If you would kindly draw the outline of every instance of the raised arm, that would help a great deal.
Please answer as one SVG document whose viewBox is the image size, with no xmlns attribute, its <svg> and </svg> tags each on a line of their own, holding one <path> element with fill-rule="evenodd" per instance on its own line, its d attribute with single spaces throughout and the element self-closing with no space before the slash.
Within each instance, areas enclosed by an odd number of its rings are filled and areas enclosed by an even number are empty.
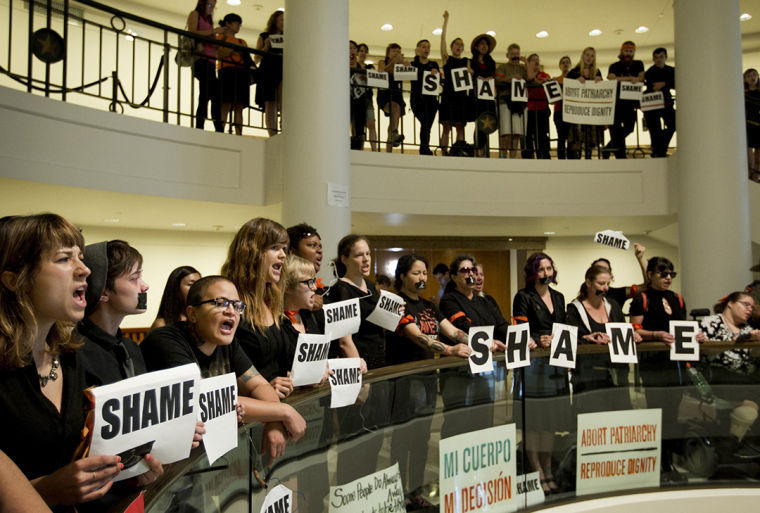
<svg viewBox="0 0 760 513">
<path fill-rule="evenodd" d="M 443 14 L 443 23 L 440 42 L 441 64 L 444 67 L 448 59 L 447 46 L 446 42 L 447 34 L 447 27 L 449 18 L 449 14 L 446 9 Z"/>
</svg>

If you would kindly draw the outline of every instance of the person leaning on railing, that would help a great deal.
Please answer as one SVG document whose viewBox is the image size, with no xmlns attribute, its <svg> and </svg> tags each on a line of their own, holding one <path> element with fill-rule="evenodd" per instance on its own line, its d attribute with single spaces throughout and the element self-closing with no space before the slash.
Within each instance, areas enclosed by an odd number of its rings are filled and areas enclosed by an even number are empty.
<svg viewBox="0 0 760 513">
<path fill-rule="evenodd" d="M 561 100 L 554 103 L 553 107 L 554 109 L 553 119 L 557 134 L 557 159 L 563 159 L 570 158 L 569 154 L 568 139 L 570 125 L 562 120 L 562 102 Z M 553 78 L 563 87 L 564 78 L 566 77 L 572 65 L 571 60 L 569 56 L 564 56 L 559 60 L 560 75 Z"/>
<path fill-rule="evenodd" d="M 195 117 L 195 127 L 203 130 L 208 111 L 208 103 L 211 102 L 211 115 L 216 132 L 224 132 L 224 122 L 222 116 L 221 98 L 219 84 L 216 73 L 216 65 L 217 49 L 216 45 L 205 42 L 196 44 L 196 52 L 200 52 L 199 57 L 193 62 L 193 76 L 199 81 L 199 94 Z M 195 9 L 189 13 L 187 20 L 187 30 L 201 36 L 213 37 L 224 32 L 224 27 L 215 27 L 212 18 L 214 9 L 216 5 L 216 0 L 198 0 Z"/>
<path fill-rule="evenodd" d="M 413 113 L 420 123 L 420 145 L 419 154 L 424 155 L 433 155 L 430 146 L 430 133 L 439 107 L 438 96 L 422 95 L 424 72 L 430 72 L 436 75 L 440 73 L 438 63 L 429 59 L 430 49 L 430 40 L 422 39 L 416 44 L 415 57 L 411 63 L 417 70 L 417 80 L 411 82 L 411 89 L 410 102 Z"/>
<path fill-rule="evenodd" d="M 357 45 L 353 40 L 349 40 L 349 58 L 350 80 L 351 85 L 350 90 L 350 113 L 351 135 L 351 149 L 358 150 L 362 150 L 364 146 L 364 134 L 366 122 L 366 118 L 368 111 L 367 106 L 368 102 L 371 97 L 369 94 L 370 90 L 367 86 L 366 72 L 362 72 L 356 60 L 358 49 Z"/>
<path fill-rule="evenodd" d="M 755 68 L 749 68 L 743 73 L 744 83 L 746 126 L 748 153 L 749 179 L 756 181 L 760 181 L 760 76 Z"/>
<path fill-rule="evenodd" d="M 222 121 L 226 122 L 231 110 L 234 114 L 232 124 L 237 135 L 242 135 L 243 109 L 250 105 L 250 71 L 246 63 L 247 53 L 245 49 L 236 50 L 225 46 L 220 46 L 217 50 L 219 73 L 219 78 L 222 100 Z M 242 18 L 234 13 L 228 13 L 220 23 L 225 30 L 220 37 L 222 41 L 235 44 L 242 47 L 247 47 L 246 41 L 235 36 L 241 28 Z"/>
<path fill-rule="evenodd" d="M 599 146 L 603 141 L 603 131 L 601 126 L 571 124 L 568 136 L 568 158 L 581 158 L 581 151 L 585 159 L 591 159 L 593 149 Z M 596 82 L 602 81 L 601 71 L 597 68 L 596 57 L 596 50 L 592 47 L 587 47 L 582 52 L 579 61 L 574 68 L 569 71 L 566 78 L 578 80 L 579 82 L 584 83 L 588 80 L 592 80 Z"/>
<path fill-rule="evenodd" d="M 549 125 L 550 113 L 548 101 L 542 84 L 551 79 L 550 75 L 540 70 L 539 55 L 534 53 L 528 56 L 526 65 L 528 102 L 527 103 L 527 120 L 525 148 L 522 153 L 523 158 L 529 158 L 550 159 L 550 152 Z"/>
<path fill-rule="evenodd" d="M 272 48 L 271 35 L 283 35 L 284 19 L 284 11 L 278 10 L 272 13 L 268 19 L 265 31 L 260 34 L 255 48 L 268 53 L 263 56 L 254 54 L 254 61 L 259 67 L 259 71 L 255 97 L 255 102 L 265 113 L 265 122 L 270 136 L 277 134 L 277 113 L 282 109 L 282 87 L 283 69 L 282 48 Z"/>
<path fill-rule="evenodd" d="M 372 151 L 377 151 L 378 145 L 378 140 L 375 125 L 376 120 L 374 111 L 373 92 L 371 88 L 367 90 L 366 127 L 368 132 L 369 140 Z M 374 65 L 369 63 L 364 63 L 369 52 L 368 47 L 365 43 L 359 43 L 357 47 L 356 62 L 357 68 L 365 70 L 375 69 Z"/>
<path fill-rule="evenodd" d="M 396 43 L 391 43 L 386 47 L 385 58 L 378 63 L 378 71 L 383 72 L 387 72 L 389 77 L 389 88 L 379 90 L 377 97 L 378 107 L 389 117 L 388 136 L 386 147 L 386 152 L 392 152 L 392 148 L 399 146 L 404 139 L 404 135 L 398 132 L 400 118 L 404 115 L 406 106 L 402 92 L 402 81 L 394 80 L 394 68 L 396 64 L 402 64 L 408 67 L 409 63 L 404 58 L 400 45 Z"/>
<path fill-rule="evenodd" d="M 459 37 L 452 40 L 450 44 L 451 56 L 447 50 L 446 37 L 449 18 L 449 11 L 444 11 L 443 16 L 444 20 L 442 29 L 440 42 L 441 62 L 443 69 L 441 100 L 439 110 L 439 121 L 442 126 L 440 144 L 443 154 L 447 156 L 449 149 L 449 141 L 452 125 L 456 130 L 456 142 L 465 142 L 465 127 L 466 123 L 473 120 L 472 97 L 467 91 L 455 91 L 453 87 L 452 69 L 466 68 L 471 75 L 472 73 L 469 58 L 462 56 L 464 49 L 464 41 Z"/>
</svg>

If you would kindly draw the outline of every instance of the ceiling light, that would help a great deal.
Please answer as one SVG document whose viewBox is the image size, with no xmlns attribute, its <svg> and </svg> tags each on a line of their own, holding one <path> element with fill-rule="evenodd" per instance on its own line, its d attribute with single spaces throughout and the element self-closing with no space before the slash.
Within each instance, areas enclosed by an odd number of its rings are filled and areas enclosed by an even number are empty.
<svg viewBox="0 0 760 513">
<path fill-rule="evenodd" d="M 393 26 L 390 24 L 387 23 L 383 25 L 382 24 L 381 29 L 383 31 L 389 31 L 393 30 Z"/>
<path fill-rule="evenodd" d="M 546 31 L 544 30 L 537 33 L 536 32 L 536 37 L 539 38 L 545 38 L 549 36 L 549 33 Z"/>
<path fill-rule="evenodd" d="M 365 60 L 365 64 L 374 64 L 374 60 L 366 59 Z"/>
<path fill-rule="evenodd" d="M 743 21 L 747 21 L 753 18 L 752 17 L 749 13 L 742 13 L 740 16 L 740 20 Z"/>
<path fill-rule="evenodd" d="M 120 219 L 116 218 L 106 218 L 108 219 L 104 219 L 103 222 L 108 223 L 119 223 L 120 221 Z"/>
<path fill-rule="evenodd" d="M 546 231 L 542 233 L 544 233 L 544 235 L 554 235 L 557 233 L 553 231 Z"/>
<path fill-rule="evenodd" d="M 494 37 L 496 36 L 496 32 L 492 30 L 488 31 L 485 33 L 491 36 Z"/>
<path fill-rule="evenodd" d="M 589 32 L 589 36 L 596 37 L 594 36 L 598 36 L 602 34 L 602 31 L 598 29 L 594 29 Z"/>
<path fill-rule="evenodd" d="M 174 227 L 185 227 L 186 225 L 186 223 L 176 222 L 178 223 L 172 223 L 171 226 Z"/>
<path fill-rule="evenodd" d="M 644 26 L 639 26 L 636 30 L 635 28 L 635 33 L 640 34 L 645 33 L 649 31 L 648 27 Z"/>
<path fill-rule="evenodd" d="M 442 28 L 438 27 L 440 28 L 435 28 L 432 32 L 432 34 L 437 36 L 442 34 Z"/>
<path fill-rule="evenodd" d="M 279 11 L 283 12 L 285 11 L 284 7 L 281 7 L 276 10 Z"/>
<path fill-rule="evenodd" d="M 403 251 L 403 248 L 401 247 L 393 247 L 386 249 L 390 252 L 399 252 Z"/>
<path fill-rule="evenodd" d="M 241 4 L 241 0 L 227 0 L 227 4 L 230 5 L 236 6 Z"/>
</svg>

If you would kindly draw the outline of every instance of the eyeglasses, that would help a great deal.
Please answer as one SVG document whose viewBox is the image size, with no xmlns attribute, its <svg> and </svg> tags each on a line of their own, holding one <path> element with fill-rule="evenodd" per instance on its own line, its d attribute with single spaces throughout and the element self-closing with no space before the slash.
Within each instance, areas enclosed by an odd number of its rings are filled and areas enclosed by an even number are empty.
<svg viewBox="0 0 760 513">
<path fill-rule="evenodd" d="M 299 281 L 299 283 L 305 284 L 310 289 L 316 289 L 316 285 L 317 279 L 315 278 L 309 278 L 311 279 L 303 280 Z"/>
<path fill-rule="evenodd" d="M 658 273 L 661 278 L 666 278 L 669 276 L 674 279 L 677 275 L 678 273 L 674 271 L 662 271 Z"/>
<path fill-rule="evenodd" d="M 472 267 L 463 267 L 459 269 L 458 270 L 457 272 L 461 274 L 466 274 L 475 273 L 476 271 L 476 269 Z"/>
<path fill-rule="evenodd" d="M 750 309 L 754 309 L 754 305 L 755 306 L 752 302 L 746 301 L 740 301 L 742 300 L 736 302 L 744 306 L 745 308 Z"/>
<path fill-rule="evenodd" d="M 247 306 L 243 301 L 239 300 L 232 300 L 222 297 L 216 298 L 202 301 L 192 306 L 199 306 L 205 304 L 213 304 L 214 307 L 222 309 L 226 309 L 227 307 L 232 306 L 237 313 L 242 314 L 245 310 Z"/>
<path fill-rule="evenodd" d="M 323 248 L 322 243 L 314 241 L 316 242 L 311 242 L 306 244 L 306 246 L 313 249 L 317 249 L 317 248 L 321 249 Z"/>
</svg>

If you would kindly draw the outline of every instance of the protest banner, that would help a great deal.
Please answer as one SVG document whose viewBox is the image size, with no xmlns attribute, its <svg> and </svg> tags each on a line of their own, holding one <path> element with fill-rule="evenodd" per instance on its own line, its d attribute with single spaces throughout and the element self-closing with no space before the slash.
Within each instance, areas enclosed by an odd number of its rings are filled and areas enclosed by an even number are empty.
<svg viewBox="0 0 760 513">
<path fill-rule="evenodd" d="M 119 455 L 124 468 L 113 481 L 118 481 L 136 476 L 149 470 L 142 458 L 149 453 L 166 465 L 188 457 L 190 451 L 196 424 L 200 371 L 196 363 L 182 366 L 140 375 L 111 384 L 91 389 L 90 393 L 93 400 L 94 418 L 90 455 Z"/>
<path fill-rule="evenodd" d="M 203 443 L 209 463 L 213 464 L 217 459 L 236 447 L 238 442 L 237 431 L 238 424 L 237 419 L 236 404 L 238 395 L 236 374 L 232 373 L 201 379 L 199 383 L 198 408 L 198 420 L 203 421 L 206 432 L 203 436 Z"/>
<path fill-rule="evenodd" d="M 577 124 L 594 125 L 612 125 L 614 120 L 616 89 L 617 83 L 610 81 L 597 82 L 587 81 L 583 84 L 577 80 L 564 78 L 563 87 L 563 101 L 562 118 L 564 122 Z"/>
<path fill-rule="evenodd" d="M 327 366 L 328 355 L 330 346 L 330 335 L 299 333 L 293 362 L 291 370 L 291 375 L 293 386 L 302 386 L 316 384 L 320 382 L 324 376 Z"/>
<path fill-rule="evenodd" d="M 422 86 L 422 94 L 425 95 L 437 96 L 439 94 L 440 84 L 440 74 L 430 71 L 426 71 L 423 73 Z"/>
<path fill-rule="evenodd" d="M 528 322 L 514 325 L 509 325 L 507 329 L 507 337 L 505 354 L 507 361 L 507 369 L 511 369 L 523 367 L 530 365 L 530 353 L 529 349 L 530 335 L 530 327 Z"/>
<path fill-rule="evenodd" d="M 516 510 L 519 504 L 515 488 L 516 472 L 516 424 L 507 424 L 462 434 L 440 440 L 439 449 L 439 484 L 440 510 L 444 513 L 463 513 L 473 511 L 508 512 Z"/>
<path fill-rule="evenodd" d="M 355 298 L 323 305 L 323 309 L 325 318 L 325 333 L 329 333 L 335 339 L 339 339 L 345 336 L 358 332 L 361 322 L 359 299 Z"/>
<path fill-rule="evenodd" d="M 628 250 L 630 247 L 630 241 L 625 237 L 621 231 L 605 230 L 596 233 L 594 236 L 594 242 L 619 249 Z"/>
<path fill-rule="evenodd" d="M 642 89 L 642 83 L 634 83 L 622 81 L 620 83 L 620 93 L 619 98 L 622 100 L 633 100 L 638 101 L 641 99 Z"/>
<path fill-rule="evenodd" d="M 404 495 L 398 463 L 387 468 L 345 484 L 330 487 L 329 496 L 329 513 L 368 513 L 391 512 L 402 512 L 406 510 L 404 503 Z"/>
<path fill-rule="evenodd" d="M 696 334 L 700 332 L 699 323 L 696 321 L 684 321 L 671 320 L 669 323 L 669 333 L 674 336 L 675 340 L 670 346 L 670 361 L 699 361 L 700 357 L 700 349 L 699 344 L 696 339 Z"/>
<path fill-rule="evenodd" d="M 494 326 L 471 326 L 468 333 L 468 344 L 472 351 L 468 359 L 471 372 L 474 374 L 493 371 L 493 360 L 490 348 L 493 341 L 493 336 Z"/>
<path fill-rule="evenodd" d="M 418 78 L 418 71 L 416 67 L 412 66 L 408 66 L 401 64 L 397 64 L 394 66 L 394 70 L 393 79 L 396 81 L 416 81 Z"/>
<path fill-rule="evenodd" d="M 576 496 L 645 487 L 660 487 L 661 409 L 638 409 L 634 410 L 599 412 L 578 415 L 576 477 Z"/>
<path fill-rule="evenodd" d="M 389 87 L 389 78 L 387 72 L 380 72 L 373 70 L 366 70 L 367 81 L 367 85 L 371 87 L 386 89 Z"/>
<path fill-rule="evenodd" d="M 662 92 L 658 91 L 659 92 L 647 93 L 642 95 L 640 102 L 640 109 L 644 112 L 655 110 L 663 109 L 665 104 L 664 100 L 664 96 Z"/>
<path fill-rule="evenodd" d="M 386 290 L 381 290 L 379 299 L 375 308 L 365 320 L 392 332 L 395 331 L 401 318 L 401 309 L 404 304 L 404 299 L 393 293 Z"/>
<path fill-rule="evenodd" d="M 634 327 L 629 323 L 620 323 L 608 322 L 605 326 L 606 333 L 610 338 L 609 348 L 610 356 L 611 363 L 638 363 L 636 347 L 634 336 Z"/>
<path fill-rule="evenodd" d="M 331 389 L 331 408 L 336 408 L 351 405 L 355 403 L 361 388 L 362 380 L 362 376 L 360 370 L 360 358 L 340 358 L 336 359 L 329 359 L 328 364 L 329 370 L 332 371 L 328 377 Z"/>
<path fill-rule="evenodd" d="M 574 369 L 576 364 L 577 344 L 577 337 L 578 327 L 559 323 L 554 323 L 552 327 L 552 338 L 550 352 L 550 359 L 549 364 L 553 366 Z"/>
</svg>

